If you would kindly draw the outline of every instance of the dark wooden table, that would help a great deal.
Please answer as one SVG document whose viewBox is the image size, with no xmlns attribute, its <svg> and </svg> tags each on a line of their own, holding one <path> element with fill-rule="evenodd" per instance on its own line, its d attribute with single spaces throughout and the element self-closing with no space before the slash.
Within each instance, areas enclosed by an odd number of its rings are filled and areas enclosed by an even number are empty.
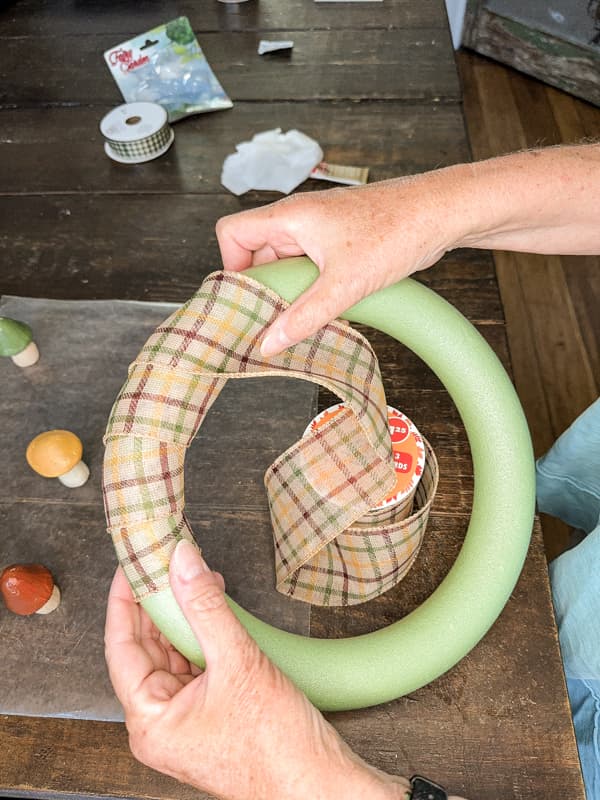
<svg viewBox="0 0 600 800">
<path fill-rule="evenodd" d="M 219 216 L 276 198 L 255 192 L 238 199 L 222 190 L 219 180 L 222 161 L 236 143 L 263 129 L 296 127 L 319 140 L 330 162 L 370 166 L 372 181 L 468 160 L 460 91 L 442 0 L 387 0 L 380 4 L 321 4 L 306 0 L 254 0 L 238 6 L 207 2 L 104 3 L 99 0 L 22 0 L 7 5 L 0 14 L 0 191 L 1 293 L 80 299 L 121 298 L 183 301 L 196 289 L 203 276 L 220 264 L 213 226 Z M 390 773 L 425 773 L 472 799 L 563 797 L 580 800 L 583 793 L 561 667 L 540 535 L 537 526 L 524 572 L 503 614 L 483 641 L 451 672 L 410 696 L 371 710 L 333 715 L 332 722 L 363 757 Z M 176 143 L 165 157 L 140 167 L 122 167 L 105 158 L 98 126 L 102 115 L 121 100 L 101 57 L 106 48 L 181 14 L 187 14 L 209 60 L 235 104 L 233 110 L 192 118 L 176 124 Z M 373 333 L 390 402 L 405 410 L 427 434 L 439 455 L 442 477 L 428 535 L 417 565 L 399 588 L 354 611 L 312 609 L 310 629 L 317 636 L 349 635 L 388 624 L 419 604 L 444 576 L 460 548 L 469 517 L 473 476 L 468 447 L 459 417 L 443 387 L 421 362 L 396 343 Z M 199 794 L 137 764 L 129 753 L 123 725 L 79 720 L 0 716 L 0 795 L 18 797 L 106 797 L 195 798 Z M 420 278 L 453 303 L 474 323 L 509 369 L 503 313 L 491 259 L 487 253 L 456 251 Z M 292 56 L 256 56 L 259 38 L 294 39 Z M 314 191 L 324 186 L 311 181 L 301 188 Z"/>
</svg>

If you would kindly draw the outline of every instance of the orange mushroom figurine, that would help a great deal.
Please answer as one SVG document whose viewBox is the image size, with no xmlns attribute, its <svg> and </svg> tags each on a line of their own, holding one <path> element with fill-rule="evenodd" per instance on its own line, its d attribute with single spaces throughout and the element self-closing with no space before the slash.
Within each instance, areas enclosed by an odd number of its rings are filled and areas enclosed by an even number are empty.
<svg viewBox="0 0 600 800">
<path fill-rule="evenodd" d="M 31 468 L 40 475 L 50 478 L 58 478 L 61 483 L 70 488 L 76 488 L 85 484 L 89 476 L 89 469 L 82 459 L 83 446 L 80 440 L 74 433 L 64 430 L 51 430 L 40 434 L 31 441 L 26 452 L 26 459 Z"/>
<path fill-rule="evenodd" d="M 48 614 L 57 608 L 60 602 L 60 592 L 50 572 L 44 565 L 26 563 L 10 565 L 3 570 L 0 576 L 0 590 L 5 603 L 9 610 L 19 615 Z"/>
</svg>

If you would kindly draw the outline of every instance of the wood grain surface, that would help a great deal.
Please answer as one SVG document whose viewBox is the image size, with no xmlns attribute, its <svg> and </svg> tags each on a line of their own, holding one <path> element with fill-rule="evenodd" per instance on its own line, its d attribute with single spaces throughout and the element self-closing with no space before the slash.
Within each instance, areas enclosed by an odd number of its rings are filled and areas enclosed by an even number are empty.
<svg viewBox="0 0 600 800">
<path fill-rule="evenodd" d="M 448 23 L 438 0 L 422 0 L 417 4 L 401 0 L 386 0 L 385 13 L 367 3 L 346 4 L 342 7 L 329 3 L 316 3 L 303 0 L 288 0 L 284 3 L 271 0 L 235 4 L 199 3 L 189 0 L 148 0 L 142 4 L 122 2 L 117 9 L 100 0 L 89 0 L 75 9 L 72 0 L 20 0 L 7 6 L 5 17 L 7 25 L 3 34 L 13 36 L 44 35 L 50 32 L 54 35 L 78 35 L 85 31 L 111 34 L 116 41 L 137 34 L 178 16 L 188 16 L 196 32 L 255 31 L 272 38 L 282 30 L 291 29 L 302 31 L 384 29 L 391 30 L 434 29 L 441 32 L 447 45 Z"/>
<path fill-rule="evenodd" d="M 338 100 L 413 99 L 458 100 L 459 88 L 451 50 L 447 48 L 446 36 L 434 29 L 416 30 L 365 29 L 360 34 L 360 47 L 354 30 L 277 31 L 277 38 L 294 40 L 294 48 L 289 57 L 272 55 L 260 58 L 256 52 L 260 36 L 253 32 L 208 32 L 201 35 L 200 42 L 202 49 L 225 91 L 237 101 L 260 100 Z M 37 37 L 34 50 L 26 37 L 1 37 L 3 50 L 0 91 L 0 106 L 30 107 L 43 103 L 51 106 L 67 104 L 117 105 L 120 101 L 119 91 L 103 59 L 103 51 L 122 43 L 112 35 L 84 33 L 76 38 L 50 35 Z M 44 81 L 40 82 L 39 63 L 43 63 Z"/>
<path fill-rule="evenodd" d="M 100 156 L 103 142 L 97 123 L 110 107 L 44 108 L 42 132 L 39 125 L 40 109 L 6 109 L 3 113 L 2 137 L 10 144 L 10 155 L 3 172 L 0 196 L 35 192 L 75 194 L 92 191 L 98 193 L 224 194 L 220 179 L 222 162 L 238 142 L 251 138 L 254 132 L 280 127 L 285 130 L 295 127 L 318 140 L 329 162 L 369 166 L 370 180 L 380 180 L 468 160 L 468 149 L 463 135 L 464 125 L 461 110 L 457 104 L 441 104 L 431 101 L 420 103 L 376 100 L 372 102 L 291 103 L 239 102 L 230 110 L 191 117 L 177 126 L 175 145 L 162 157 L 141 167 L 124 166 Z M 301 190 L 321 189 L 328 185 L 317 181 L 306 181 Z M 57 157 L 48 160 L 50 146 Z"/>
<path fill-rule="evenodd" d="M 254 133 L 271 127 L 296 127 L 319 139 L 330 161 L 370 167 L 375 180 L 465 160 L 470 155 L 462 120 L 461 97 L 442 0 L 344 4 L 258 0 L 230 7 L 216 3 L 122 3 L 20 0 L 0 12 L 0 90 L 2 181 L 0 200 L 1 291 L 31 296 L 186 300 L 207 272 L 220 265 L 213 226 L 219 216 L 276 199 L 271 193 L 252 193 L 236 199 L 219 184 L 221 158 Z M 374 709 L 335 715 L 330 719 L 352 746 L 373 764 L 394 773 L 422 772 L 468 798 L 531 800 L 550 794 L 582 800 L 583 794 L 553 620 L 540 535 L 537 527 L 525 570 L 500 619 L 473 652 L 446 675 L 409 696 Z M 166 157 L 139 167 L 121 167 L 105 158 L 97 126 L 106 109 L 121 100 L 102 59 L 102 50 L 181 13 L 187 13 L 213 68 L 234 102 L 234 109 L 177 122 L 175 145 Z M 409 413 L 436 447 L 443 477 L 420 560 L 398 589 L 354 611 L 311 611 L 311 633 L 320 636 L 339 636 L 375 628 L 394 620 L 427 597 L 453 563 L 468 524 L 473 476 L 465 432 L 450 398 L 433 374 L 400 344 L 369 333 L 380 359 L 390 402 Z M 0 716 L 0 796 L 40 798 L 196 798 L 202 795 L 136 763 L 128 751 L 126 733 L 122 725 L 89 721 Z M 460 308 L 478 327 L 506 365 L 510 368 L 502 304 L 489 254 L 456 251 L 420 278 Z M 259 38 L 292 38 L 296 43 L 291 57 L 259 59 L 255 52 Z M 214 523 L 233 515 L 240 526 L 253 522 L 243 511 L 215 509 Z M 302 190 L 319 190 L 327 185 L 306 183 Z"/>
<path fill-rule="evenodd" d="M 507 324 L 507 331 L 516 387 L 528 420 L 536 454 L 541 456 L 573 421 L 600 394 L 600 319 L 598 312 L 600 301 L 600 256 L 548 256 L 498 251 L 494 255 Z M 459 55 L 469 136 L 475 158 L 486 158 L 529 147 L 579 143 L 598 139 L 600 135 L 600 109 L 492 61 L 464 52 Z M 569 528 L 556 519 L 543 516 L 542 521 L 547 556 L 550 560 L 563 552 L 569 543 Z"/>
</svg>

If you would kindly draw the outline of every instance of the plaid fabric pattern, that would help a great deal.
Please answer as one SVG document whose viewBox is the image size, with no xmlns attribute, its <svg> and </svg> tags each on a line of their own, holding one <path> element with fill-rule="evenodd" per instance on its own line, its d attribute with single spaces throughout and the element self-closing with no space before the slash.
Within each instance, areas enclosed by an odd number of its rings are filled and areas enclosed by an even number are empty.
<svg viewBox="0 0 600 800">
<path fill-rule="evenodd" d="M 111 148 L 118 154 L 127 158 L 133 158 L 149 156 L 154 154 L 168 143 L 171 135 L 171 131 L 170 126 L 166 125 L 155 133 L 147 137 L 138 140 L 127 142 L 117 141 L 110 139 L 106 139 Z"/>
<path fill-rule="evenodd" d="M 140 352 L 112 409 L 105 436 L 104 499 L 108 526 L 121 564 L 138 599 L 167 586 L 169 560 L 178 538 L 194 539 L 184 514 L 184 461 L 186 449 L 228 379 L 274 374 L 311 380 L 327 387 L 346 403 L 346 411 L 290 447 L 268 468 L 265 478 L 273 525 L 278 589 L 300 600 L 327 605 L 359 603 L 384 591 L 402 578 L 416 556 L 437 480 L 435 458 L 431 455 L 430 471 L 422 479 L 419 512 L 400 522 L 363 525 L 368 510 L 382 501 L 396 485 L 385 399 L 376 357 L 365 338 L 346 325 L 334 321 L 310 339 L 267 361 L 259 350 L 264 331 L 287 305 L 279 296 L 241 273 L 215 272 L 206 279 L 196 294 L 154 331 Z"/>
<path fill-rule="evenodd" d="M 415 493 L 413 513 L 403 520 L 391 517 L 382 524 L 363 518 L 341 531 L 336 538 L 317 551 L 311 560 L 305 563 L 277 585 L 281 592 L 316 605 L 338 606 L 358 604 L 378 596 L 394 586 L 404 577 L 413 565 L 422 544 L 431 507 L 437 488 L 439 472 L 435 455 L 429 443 L 425 439 L 426 459 L 423 475 Z"/>
</svg>

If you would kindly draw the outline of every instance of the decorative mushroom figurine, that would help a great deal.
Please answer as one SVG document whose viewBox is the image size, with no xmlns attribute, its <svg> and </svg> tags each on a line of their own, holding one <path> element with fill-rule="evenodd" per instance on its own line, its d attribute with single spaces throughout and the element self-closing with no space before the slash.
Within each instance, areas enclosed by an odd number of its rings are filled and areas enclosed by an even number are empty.
<svg viewBox="0 0 600 800">
<path fill-rule="evenodd" d="M 9 610 L 19 615 L 48 614 L 57 608 L 60 602 L 60 593 L 49 570 L 41 564 L 14 564 L 5 568 L 0 576 L 0 589 L 5 603 Z"/>
<path fill-rule="evenodd" d="M 0 317 L 0 356 L 10 356 L 15 364 L 21 367 L 26 367 L 31 366 L 37 362 L 39 358 L 39 352 L 35 343 L 32 339 L 32 332 L 29 326 L 22 322 L 5 317 Z"/>
<path fill-rule="evenodd" d="M 26 459 L 32 469 L 40 475 L 50 478 L 57 478 L 66 486 L 70 488 L 81 487 L 89 478 L 89 467 L 81 460 L 83 448 L 80 440 L 74 433 L 64 430 L 51 430 L 38 435 L 30 443 L 26 452 Z"/>
</svg>

